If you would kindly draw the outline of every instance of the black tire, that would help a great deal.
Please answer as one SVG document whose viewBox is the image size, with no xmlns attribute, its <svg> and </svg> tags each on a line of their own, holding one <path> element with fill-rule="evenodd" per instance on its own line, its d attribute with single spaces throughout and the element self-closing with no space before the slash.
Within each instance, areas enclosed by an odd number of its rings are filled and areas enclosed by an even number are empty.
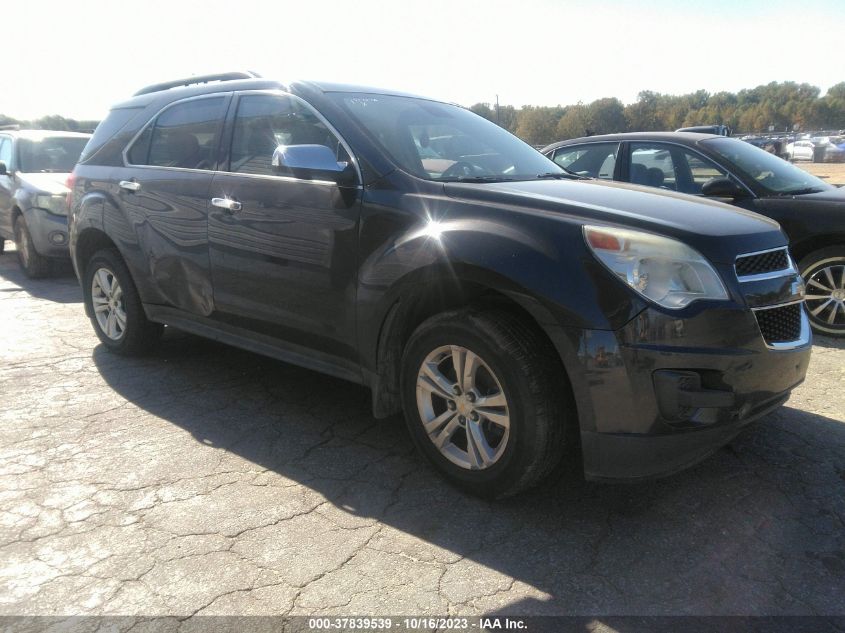
<svg viewBox="0 0 845 633">
<path fill-rule="evenodd" d="M 837 245 L 817 250 L 804 257 L 799 264 L 799 270 L 805 281 L 807 293 L 806 305 L 809 313 L 811 326 L 816 333 L 835 337 L 845 337 L 845 286 L 845 245 Z M 833 287 L 830 293 L 817 284 L 830 288 L 830 279 L 826 271 L 833 277 Z M 815 299 L 828 295 L 834 300 L 829 302 L 824 299 Z M 828 322 L 833 313 L 833 323 Z M 832 313 L 834 306 L 837 311 Z"/>
<path fill-rule="evenodd" d="M 0 255 L 4 254 L 5 252 L 5 239 L 1 237 L 0 238 Z"/>
<path fill-rule="evenodd" d="M 514 495 L 539 483 L 554 470 L 574 436 L 567 430 L 578 427 L 568 390 L 560 387 L 567 384 L 562 366 L 553 349 L 538 333 L 509 312 L 497 310 L 482 311 L 460 310 L 434 316 L 421 324 L 411 336 L 404 350 L 400 377 L 403 408 L 410 433 L 417 447 L 446 479 L 470 493 L 487 498 L 502 498 Z M 477 355 L 491 370 L 506 397 L 510 420 L 506 444 L 497 460 L 485 468 L 473 470 L 455 464 L 437 448 L 425 429 L 417 401 L 417 380 L 425 360 L 436 349 L 451 345 L 463 347 Z M 468 434 L 465 425 L 460 433 Z"/>
<path fill-rule="evenodd" d="M 50 259 L 41 255 L 36 250 L 25 219 L 21 214 L 15 219 L 14 226 L 14 233 L 18 259 L 20 266 L 28 278 L 35 279 L 42 278 L 48 275 L 50 271 Z"/>
<path fill-rule="evenodd" d="M 160 338 L 164 327 L 148 320 L 144 311 L 140 297 L 127 267 L 118 251 L 114 249 L 105 249 L 96 252 L 87 262 L 83 279 L 83 289 L 86 308 L 95 331 L 100 340 L 109 350 L 122 355 L 133 356 L 143 355 L 153 349 Z M 102 327 L 95 314 L 92 288 L 94 277 L 100 270 L 107 271 L 117 283 L 122 292 L 119 303 L 125 315 L 125 327 L 121 327 L 117 338 L 110 337 Z"/>
</svg>

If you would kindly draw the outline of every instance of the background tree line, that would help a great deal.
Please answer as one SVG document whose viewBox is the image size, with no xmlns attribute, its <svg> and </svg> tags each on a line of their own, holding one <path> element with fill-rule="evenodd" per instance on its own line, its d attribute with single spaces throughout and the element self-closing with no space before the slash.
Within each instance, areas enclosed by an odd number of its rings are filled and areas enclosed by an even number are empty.
<svg viewBox="0 0 845 633">
<path fill-rule="evenodd" d="M 633 131 L 674 130 L 678 128 L 696 125 L 725 124 L 738 133 L 768 132 L 771 125 L 776 132 L 799 130 L 837 130 L 845 128 L 845 81 L 834 86 L 822 97 L 819 88 L 805 83 L 774 82 L 736 93 L 722 92 L 711 94 L 703 90 L 683 95 L 670 95 L 647 91 L 640 92 L 636 102 L 626 105 L 616 98 L 602 98 L 591 103 L 549 107 L 527 106 L 518 109 L 512 106 L 500 106 L 498 120 L 501 126 L 535 146 L 559 140 L 589 135 Z M 471 110 L 497 123 L 495 107 L 487 103 L 471 105 Z"/>
<path fill-rule="evenodd" d="M 534 145 L 542 145 L 558 140 L 589 135 L 633 131 L 673 130 L 685 126 L 723 124 L 740 133 L 768 132 L 770 125 L 778 132 L 801 130 L 845 130 L 845 81 L 833 86 L 821 97 L 819 88 L 805 83 L 774 82 L 735 93 L 721 92 L 711 94 L 703 90 L 683 95 L 671 95 L 648 91 L 641 91 L 636 102 L 626 105 L 616 98 L 602 98 L 587 104 L 580 103 L 566 106 L 499 106 L 498 120 L 495 107 L 488 103 L 478 103 L 469 108 Z M 0 114 L 0 125 L 19 124 L 21 128 L 69 131 L 92 131 L 99 121 L 74 119 L 52 115 L 29 121 L 16 119 Z"/>
<path fill-rule="evenodd" d="M 92 120 L 77 120 L 57 115 L 50 115 L 32 120 L 19 120 L 6 115 L 0 114 L 0 126 L 16 124 L 22 129 L 38 129 L 49 130 L 83 132 L 92 132 L 100 121 Z"/>
</svg>

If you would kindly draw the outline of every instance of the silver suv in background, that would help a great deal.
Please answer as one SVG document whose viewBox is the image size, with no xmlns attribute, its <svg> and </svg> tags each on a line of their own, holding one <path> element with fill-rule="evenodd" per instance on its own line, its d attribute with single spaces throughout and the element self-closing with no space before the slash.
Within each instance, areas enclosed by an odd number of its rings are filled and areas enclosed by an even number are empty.
<svg viewBox="0 0 845 633">
<path fill-rule="evenodd" d="M 66 201 L 68 190 L 65 183 L 89 139 L 90 134 L 37 130 L 4 131 L 0 131 L 0 254 L 4 249 L 6 240 L 15 241 L 19 261 L 24 272 L 31 278 L 43 277 L 49 272 L 51 259 L 69 258 Z"/>
</svg>

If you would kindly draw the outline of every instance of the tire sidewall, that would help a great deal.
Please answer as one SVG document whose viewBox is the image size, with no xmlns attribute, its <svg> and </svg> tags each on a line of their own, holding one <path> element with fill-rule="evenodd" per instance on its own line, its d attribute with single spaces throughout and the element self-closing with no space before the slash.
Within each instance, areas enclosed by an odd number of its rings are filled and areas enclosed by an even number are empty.
<svg viewBox="0 0 845 633">
<path fill-rule="evenodd" d="M 802 259 L 799 265 L 800 273 L 808 286 L 810 277 L 821 269 L 825 268 L 831 264 L 845 266 L 845 246 L 840 247 L 831 247 L 814 252 Z M 824 335 L 841 337 L 845 336 L 845 327 L 833 329 L 823 323 L 820 323 L 810 315 L 810 322 L 813 329 L 820 334 Z"/>
<path fill-rule="evenodd" d="M 13 226 L 18 261 L 21 268 L 31 275 L 33 272 L 32 270 L 33 246 L 26 222 L 23 216 L 19 216 L 15 221 Z M 29 261 L 24 261 L 24 242 L 26 242 L 26 251 L 29 255 Z"/>
<path fill-rule="evenodd" d="M 528 381 L 515 362 L 508 363 L 502 351 L 496 349 L 474 328 L 470 317 L 469 322 L 450 324 L 442 323 L 414 334 L 409 341 L 403 355 L 401 378 L 401 394 L 406 422 L 413 441 L 439 471 L 456 484 L 476 494 L 495 497 L 512 483 L 520 478 L 520 473 L 529 467 L 531 456 L 526 455 L 525 447 L 533 444 L 530 437 L 534 432 L 532 421 L 533 413 L 527 404 L 532 402 Z M 480 357 L 495 374 L 507 399 L 510 424 L 508 443 L 503 454 L 493 466 L 483 470 L 471 471 L 458 466 L 443 456 L 430 440 L 423 427 L 416 401 L 416 380 L 423 361 L 430 352 L 443 345 L 456 345 L 467 348 Z"/>
</svg>

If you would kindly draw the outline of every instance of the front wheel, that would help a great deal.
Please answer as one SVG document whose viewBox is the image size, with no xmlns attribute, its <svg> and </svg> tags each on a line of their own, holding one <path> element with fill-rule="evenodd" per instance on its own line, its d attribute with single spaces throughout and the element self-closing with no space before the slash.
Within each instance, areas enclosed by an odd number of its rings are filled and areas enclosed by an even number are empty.
<svg viewBox="0 0 845 633">
<path fill-rule="evenodd" d="M 820 334 L 837 337 L 845 337 L 845 245 L 823 248 L 810 254 L 801 260 L 799 267 L 806 284 L 806 304 L 813 329 Z"/>
<path fill-rule="evenodd" d="M 50 263 L 49 259 L 39 254 L 35 248 L 34 244 L 25 219 L 21 214 L 15 219 L 14 226 L 14 231 L 17 255 L 20 266 L 28 278 L 35 279 L 45 277 L 49 273 L 50 267 Z"/>
<path fill-rule="evenodd" d="M 139 295 L 126 265 L 118 252 L 113 249 L 105 249 L 94 254 L 86 265 L 83 284 L 86 306 L 96 333 L 103 344 L 112 351 L 125 355 L 140 355 L 150 350 L 161 336 L 163 326 L 149 321 L 146 317 Z"/>
<path fill-rule="evenodd" d="M 441 314 L 427 320 L 413 333 L 404 350 L 401 376 L 403 408 L 410 433 L 417 447 L 441 474 L 454 484 L 474 494 L 489 498 L 501 498 L 513 495 L 535 485 L 548 475 L 561 460 L 567 440 L 565 429 L 573 419 L 567 398 L 563 370 L 549 343 L 514 315 L 499 310 L 486 312 L 460 311 Z"/>
</svg>

